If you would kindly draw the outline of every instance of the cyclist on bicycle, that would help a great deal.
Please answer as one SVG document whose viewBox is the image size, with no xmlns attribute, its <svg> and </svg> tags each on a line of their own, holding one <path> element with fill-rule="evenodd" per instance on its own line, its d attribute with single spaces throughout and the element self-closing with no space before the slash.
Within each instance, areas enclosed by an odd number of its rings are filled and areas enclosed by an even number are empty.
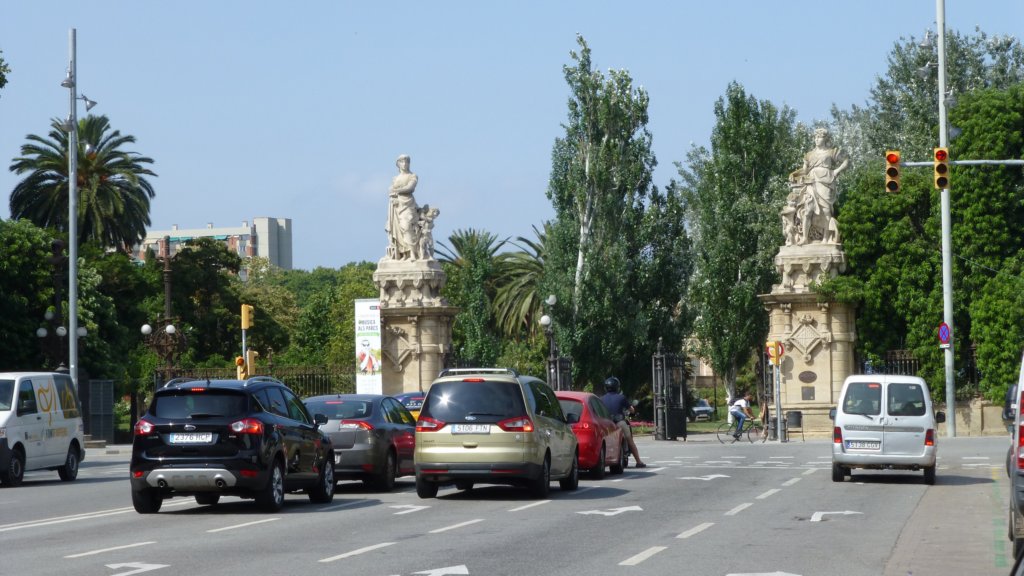
<svg viewBox="0 0 1024 576">
<path fill-rule="evenodd" d="M 733 403 L 730 408 L 730 413 L 737 422 L 736 431 L 732 434 L 735 438 L 739 439 L 742 433 L 744 424 L 747 418 L 754 418 L 750 407 L 752 399 L 752 395 L 748 392 Z"/>
<path fill-rule="evenodd" d="M 623 435 L 636 461 L 636 468 L 644 468 L 648 466 L 641 460 L 633 438 L 630 423 L 626 420 L 626 416 L 634 411 L 634 407 L 621 392 L 621 384 L 617 377 L 611 376 L 604 381 L 605 394 L 600 399 L 612 416 L 613 420 L 623 431 Z"/>
</svg>

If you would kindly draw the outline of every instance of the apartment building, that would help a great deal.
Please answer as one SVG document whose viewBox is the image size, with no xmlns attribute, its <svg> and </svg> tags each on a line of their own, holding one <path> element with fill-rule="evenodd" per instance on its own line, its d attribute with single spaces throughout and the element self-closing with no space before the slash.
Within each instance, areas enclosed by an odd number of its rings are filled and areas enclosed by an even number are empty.
<svg viewBox="0 0 1024 576">
<path fill-rule="evenodd" d="M 194 239 L 208 237 L 223 242 L 228 249 L 243 258 L 252 257 L 266 257 L 271 264 L 285 270 L 292 270 L 292 232 L 291 219 L 287 218 L 255 217 L 250 225 L 249 221 L 243 221 L 239 227 L 215 227 L 213 223 L 208 223 L 205 228 L 180 228 L 176 224 L 169 230 L 149 230 L 143 242 L 132 250 L 135 258 L 144 259 L 147 250 L 152 250 L 158 256 L 174 256 L 185 242 Z M 164 246 L 164 238 L 169 238 L 169 242 Z"/>
</svg>

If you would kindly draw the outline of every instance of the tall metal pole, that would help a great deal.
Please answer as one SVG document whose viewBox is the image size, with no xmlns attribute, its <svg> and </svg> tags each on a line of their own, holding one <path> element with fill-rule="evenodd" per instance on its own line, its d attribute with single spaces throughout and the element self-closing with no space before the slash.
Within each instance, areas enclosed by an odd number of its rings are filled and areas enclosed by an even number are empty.
<svg viewBox="0 0 1024 576">
<path fill-rule="evenodd" d="M 77 253 L 78 253 L 77 224 L 78 201 L 77 176 L 78 126 L 76 109 L 77 95 L 76 45 L 76 28 L 71 28 L 69 32 L 70 56 L 69 70 L 70 80 L 70 108 L 68 138 L 69 173 L 68 178 L 69 210 L 68 215 L 68 233 L 69 237 L 68 256 L 69 279 L 68 284 L 68 329 L 69 351 L 69 374 L 76 388 L 78 387 L 78 330 Z"/>
<path fill-rule="evenodd" d="M 943 321 L 949 326 L 951 334 L 949 345 L 944 351 L 946 395 L 946 404 L 949 417 L 946 423 L 947 437 L 956 437 L 955 383 L 954 378 L 954 354 L 955 332 L 953 318 L 951 228 L 950 201 L 950 191 L 948 187 L 941 190 L 942 273 L 943 287 Z M 948 131 L 946 107 L 945 29 L 944 0 L 936 0 L 938 83 L 939 135 L 939 147 L 947 147 Z"/>
</svg>

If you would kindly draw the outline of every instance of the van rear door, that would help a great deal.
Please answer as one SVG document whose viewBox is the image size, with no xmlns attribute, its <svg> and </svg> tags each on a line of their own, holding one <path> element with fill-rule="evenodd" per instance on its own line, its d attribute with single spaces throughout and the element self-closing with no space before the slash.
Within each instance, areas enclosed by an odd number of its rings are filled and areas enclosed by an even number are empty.
<svg viewBox="0 0 1024 576">
<path fill-rule="evenodd" d="M 880 381 L 852 381 L 847 383 L 846 391 L 842 401 L 843 421 L 843 446 L 846 451 L 859 452 L 857 451 L 876 452 L 881 451 L 883 444 L 883 432 L 882 409 L 883 387 Z"/>
<path fill-rule="evenodd" d="M 900 455 L 919 455 L 925 452 L 925 435 L 931 421 L 930 407 L 927 396 L 927 392 L 920 383 L 895 381 L 888 384 L 886 392 L 886 414 L 884 418 L 883 446 L 885 454 Z"/>
</svg>

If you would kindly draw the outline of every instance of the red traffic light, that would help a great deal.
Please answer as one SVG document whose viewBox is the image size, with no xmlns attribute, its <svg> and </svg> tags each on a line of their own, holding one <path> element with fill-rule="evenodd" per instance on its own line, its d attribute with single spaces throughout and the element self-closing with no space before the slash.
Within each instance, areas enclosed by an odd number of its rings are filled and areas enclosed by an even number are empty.
<svg viewBox="0 0 1024 576">
<path fill-rule="evenodd" d="M 940 162 L 945 162 L 948 158 L 948 151 L 944 148 L 937 148 L 934 153 L 934 157 L 935 161 Z"/>
<path fill-rule="evenodd" d="M 887 153 L 886 158 L 887 163 L 892 164 L 896 164 L 900 163 L 901 158 L 899 152 L 893 152 L 891 151 Z"/>
</svg>

